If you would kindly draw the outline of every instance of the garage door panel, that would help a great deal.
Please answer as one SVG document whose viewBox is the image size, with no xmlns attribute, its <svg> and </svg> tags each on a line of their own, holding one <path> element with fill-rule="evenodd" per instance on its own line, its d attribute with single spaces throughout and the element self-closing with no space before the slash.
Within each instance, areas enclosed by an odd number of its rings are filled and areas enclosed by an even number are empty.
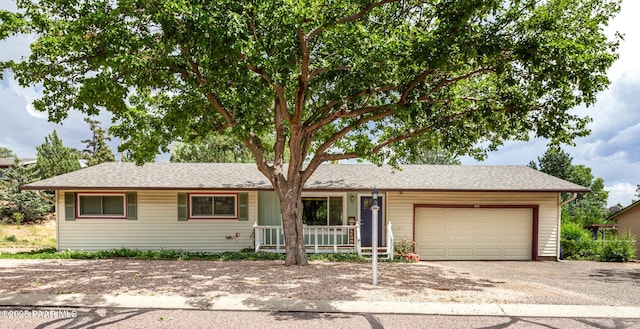
<svg viewBox="0 0 640 329">
<path fill-rule="evenodd" d="M 473 244 L 474 240 L 474 236 L 472 235 L 449 235 L 447 239 L 447 242 L 451 243 L 466 244 Z"/>
<path fill-rule="evenodd" d="M 473 255 L 473 249 L 471 248 L 449 248 L 447 251 L 447 255 L 453 257 L 462 257 L 460 256 L 468 257 L 472 257 Z"/>
<path fill-rule="evenodd" d="M 503 223 L 497 222 L 485 222 L 479 221 L 474 223 L 474 226 L 475 230 L 488 231 L 490 231 L 499 230 L 503 228 Z"/>
<path fill-rule="evenodd" d="M 502 252 L 500 248 L 484 249 L 486 248 L 477 248 L 476 251 L 476 256 L 479 257 L 500 257 L 502 256 Z"/>
<path fill-rule="evenodd" d="M 503 237 L 498 235 L 491 236 L 487 235 L 480 235 L 482 236 L 477 236 L 475 241 L 478 243 L 482 244 L 483 243 L 489 243 L 500 244 L 502 241 L 503 243 Z"/>
<path fill-rule="evenodd" d="M 422 248 L 417 250 L 420 255 L 424 255 L 424 257 L 437 257 L 441 258 L 446 256 L 445 251 L 445 249 L 441 248 Z"/>
<path fill-rule="evenodd" d="M 520 260 L 531 259 L 533 226 L 532 209 L 528 208 L 476 208 L 470 209 L 442 208 L 418 208 L 416 212 L 416 249 L 423 259 L 480 260 L 497 260 L 501 259 Z"/>
<path fill-rule="evenodd" d="M 526 254 L 529 252 L 525 249 L 519 250 L 514 249 L 510 249 L 506 251 L 505 251 L 504 255 L 505 257 L 509 257 L 511 259 L 522 259 L 522 257 L 526 257 L 528 256 L 530 257 L 531 256 Z"/>
<path fill-rule="evenodd" d="M 469 231 L 473 231 L 473 223 L 471 223 L 464 221 L 461 221 L 457 222 L 450 222 L 446 223 L 447 230 L 449 231 L 453 230 L 458 231 L 465 231 L 465 230 Z"/>
</svg>

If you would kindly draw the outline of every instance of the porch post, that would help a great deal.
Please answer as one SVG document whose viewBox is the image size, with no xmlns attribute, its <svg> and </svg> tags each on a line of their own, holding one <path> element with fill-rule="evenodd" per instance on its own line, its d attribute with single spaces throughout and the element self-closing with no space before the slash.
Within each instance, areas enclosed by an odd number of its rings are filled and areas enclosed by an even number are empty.
<svg viewBox="0 0 640 329">
<path fill-rule="evenodd" d="M 371 209 L 372 213 L 372 281 L 373 285 L 377 285 L 377 273 L 378 239 L 378 211 L 380 208 L 377 201 L 378 196 L 378 192 L 375 188 L 372 194 L 373 198 L 373 201 Z"/>
</svg>

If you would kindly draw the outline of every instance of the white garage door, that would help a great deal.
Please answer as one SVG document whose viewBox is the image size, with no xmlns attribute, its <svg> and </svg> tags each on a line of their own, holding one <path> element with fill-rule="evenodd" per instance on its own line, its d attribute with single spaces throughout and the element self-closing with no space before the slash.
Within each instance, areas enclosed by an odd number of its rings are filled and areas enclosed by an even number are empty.
<svg viewBox="0 0 640 329">
<path fill-rule="evenodd" d="M 532 209 L 527 208 L 416 208 L 416 250 L 420 255 L 421 259 L 430 260 L 527 260 L 532 258 L 532 242 L 533 218 Z"/>
</svg>

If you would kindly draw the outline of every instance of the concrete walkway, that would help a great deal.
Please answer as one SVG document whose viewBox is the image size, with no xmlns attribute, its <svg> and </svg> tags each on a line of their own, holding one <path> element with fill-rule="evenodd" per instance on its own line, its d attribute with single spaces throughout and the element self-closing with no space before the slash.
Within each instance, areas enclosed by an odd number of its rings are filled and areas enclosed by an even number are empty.
<svg viewBox="0 0 640 329">
<path fill-rule="evenodd" d="M 159 296 L 101 295 L 67 294 L 54 295 L 40 294 L 6 294 L 0 294 L 0 306 L 21 307 L 34 306 L 75 307 L 97 308 L 102 307 L 154 309 L 194 309 L 238 311 L 273 311 L 296 312 L 345 313 L 449 315 L 500 316 L 523 317 L 560 317 L 583 318 L 640 318 L 640 307 L 579 305 L 542 305 L 520 304 L 473 304 L 451 303 L 380 302 L 355 301 L 317 301 L 286 299 L 271 299 L 254 296 L 209 298 L 205 297 Z"/>
</svg>

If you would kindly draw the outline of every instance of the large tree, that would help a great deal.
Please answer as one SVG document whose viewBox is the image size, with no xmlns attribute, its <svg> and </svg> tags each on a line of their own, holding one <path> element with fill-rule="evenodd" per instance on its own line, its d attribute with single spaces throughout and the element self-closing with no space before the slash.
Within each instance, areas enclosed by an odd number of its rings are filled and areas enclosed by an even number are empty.
<svg viewBox="0 0 640 329">
<path fill-rule="evenodd" d="M 81 168 L 78 156 L 78 150 L 70 147 L 64 146 L 62 141 L 58 136 L 56 131 L 54 130 L 52 134 L 45 136 L 45 140 L 43 144 L 36 146 L 37 154 L 37 159 L 36 166 L 37 172 L 40 178 L 43 179 L 70 172 L 77 170 Z"/>
<path fill-rule="evenodd" d="M 43 96 L 34 102 L 35 109 L 48 112 L 50 121 L 62 121 L 71 108 L 93 115 L 103 108 L 111 112 L 118 123 L 111 132 L 126 139 L 123 145 L 137 162 L 151 161 L 172 142 L 195 135 L 203 136 L 212 131 L 223 133 L 243 143 L 255 157 L 257 167 L 269 180 L 278 194 L 287 244 L 286 264 L 307 264 L 303 236 L 301 192 L 304 184 L 321 163 L 358 157 L 379 164 L 401 151 L 395 147 L 419 144 L 400 142 L 424 139 L 439 141 L 454 153 L 478 156 L 510 139 L 526 140 L 532 134 L 567 143 L 588 133 L 585 126 L 590 120 L 568 112 L 578 104 L 594 104 L 597 93 L 608 86 L 606 71 L 615 59 L 618 40 L 608 40 L 602 29 L 619 9 L 619 0 L 478 0 L 468 1 L 434 0 L 426 1 L 398 0 L 274 1 L 118 0 L 73 1 L 69 0 L 16 0 L 20 14 L 2 13 L 0 38 L 19 33 L 35 33 L 31 56 L 23 61 L 6 63 L 21 85 L 41 84 Z M 262 136 L 276 136 L 271 144 Z M 285 165 L 285 148 L 291 152 Z M 273 151 L 273 161 L 264 155 Z"/>
<path fill-rule="evenodd" d="M 89 124 L 92 135 L 90 139 L 82 140 L 81 143 L 86 144 L 86 148 L 81 153 L 81 157 L 87 161 L 87 165 L 90 166 L 96 165 L 105 162 L 110 162 L 115 161 L 115 156 L 106 142 L 112 140 L 107 134 L 106 130 L 101 127 L 100 121 L 88 117 L 83 120 Z"/>
<path fill-rule="evenodd" d="M 566 220 L 584 225 L 604 222 L 608 214 L 607 205 L 608 193 L 604 188 L 604 181 L 601 177 L 595 178 L 590 167 L 581 164 L 573 165 L 573 159 L 569 153 L 556 146 L 550 146 L 542 156 L 537 158 L 539 162 L 531 161 L 528 166 L 556 177 L 590 188 L 590 193 L 582 194 L 578 195 L 575 199 L 563 206 L 562 210 L 563 216 Z M 564 198 L 569 200 L 570 194 L 566 194 Z"/>
<path fill-rule="evenodd" d="M 21 187 L 38 179 L 36 171 L 34 166 L 25 166 L 19 158 L 15 157 L 11 166 L 3 172 L 2 180 L 0 180 L 0 217 L 6 217 L 17 222 L 19 217 L 26 222 L 33 221 L 40 218 L 47 213 L 51 211 L 52 205 L 47 202 L 34 191 L 21 190 Z"/>
</svg>

